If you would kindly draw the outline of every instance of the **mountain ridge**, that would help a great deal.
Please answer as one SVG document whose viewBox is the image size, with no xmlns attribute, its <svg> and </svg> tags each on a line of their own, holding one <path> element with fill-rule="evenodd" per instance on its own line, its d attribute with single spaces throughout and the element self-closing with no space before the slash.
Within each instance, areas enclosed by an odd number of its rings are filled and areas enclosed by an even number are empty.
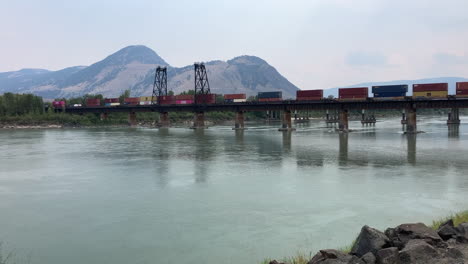
<svg viewBox="0 0 468 264">
<path fill-rule="evenodd" d="M 156 66 L 166 66 L 168 70 L 168 89 L 173 90 L 176 94 L 193 88 L 193 64 L 182 67 L 173 67 L 150 48 L 142 45 L 131 45 L 123 48 L 99 61 L 88 66 L 74 66 L 55 71 L 51 71 L 44 69 L 22 69 L 18 71 L 0 73 L 0 93 L 8 92 L 31 93 L 48 98 L 69 97 L 78 96 L 88 93 L 100 93 L 108 97 L 118 96 L 126 90 L 130 88 L 132 96 L 151 95 Z M 279 73 L 275 68 L 259 57 L 254 56 L 242 55 L 226 61 L 216 60 L 205 62 L 212 93 L 245 93 L 249 95 L 253 95 L 260 91 L 282 90 L 286 97 L 294 97 L 298 88 Z"/>
</svg>

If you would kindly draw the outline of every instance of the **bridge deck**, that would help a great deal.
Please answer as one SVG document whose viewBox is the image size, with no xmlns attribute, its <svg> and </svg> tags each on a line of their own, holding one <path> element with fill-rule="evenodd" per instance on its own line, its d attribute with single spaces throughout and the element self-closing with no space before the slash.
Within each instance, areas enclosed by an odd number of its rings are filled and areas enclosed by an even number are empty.
<svg viewBox="0 0 468 264">
<path fill-rule="evenodd" d="M 333 100 L 313 101 L 296 101 L 264 102 L 227 103 L 204 105 L 132 105 L 110 106 L 88 107 L 67 107 L 65 112 L 72 113 L 99 113 L 122 112 L 199 112 L 222 111 L 229 111 L 233 112 L 248 111 L 285 110 L 336 110 L 345 109 L 350 110 L 373 109 L 393 109 L 416 108 L 468 108 L 468 98 L 458 98 L 456 99 L 416 99 L 406 100 L 378 101 L 369 100 L 361 101 L 337 101 Z"/>
</svg>

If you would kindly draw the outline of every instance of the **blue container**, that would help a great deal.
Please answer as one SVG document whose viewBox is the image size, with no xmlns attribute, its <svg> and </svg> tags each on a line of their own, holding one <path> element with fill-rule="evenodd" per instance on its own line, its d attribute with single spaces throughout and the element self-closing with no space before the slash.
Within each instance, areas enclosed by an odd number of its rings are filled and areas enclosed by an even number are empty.
<svg viewBox="0 0 468 264">
<path fill-rule="evenodd" d="M 271 98 L 282 98 L 282 92 L 258 92 L 258 99 Z"/>
<path fill-rule="evenodd" d="M 406 93 L 408 90 L 408 85 L 385 85 L 381 86 L 372 86 L 372 93 L 376 94 L 391 93 Z"/>
<path fill-rule="evenodd" d="M 381 92 L 377 93 L 374 93 L 374 97 L 402 97 L 406 96 L 406 92 Z"/>
</svg>

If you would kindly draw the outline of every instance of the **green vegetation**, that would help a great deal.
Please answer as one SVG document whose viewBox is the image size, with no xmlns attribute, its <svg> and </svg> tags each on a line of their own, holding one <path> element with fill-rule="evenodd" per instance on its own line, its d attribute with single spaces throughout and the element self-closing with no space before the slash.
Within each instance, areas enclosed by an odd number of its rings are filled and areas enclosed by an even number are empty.
<svg viewBox="0 0 468 264">
<path fill-rule="evenodd" d="M 0 117 L 11 116 L 23 115 L 30 114 L 40 114 L 44 112 L 44 107 L 43 101 L 41 97 L 30 94 L 20 94 L 6 93 L 0 96 Z"/>
<path fill-rule="evenodd" d="M 450 219 L 454 220 L 454 225 L 457 226 L 461 223 L 468 222 L 468 211 L 463 211 L 441 219 L 433 221 L 430 227 L 436 231 L 440 226 L 443 223 Z M 299 253 L 295 256 L 283 258 L 278 262 L 283 262 L 286 264 L 307 264 L 310 259 L 314 256 L 316 252 L 309 252 L 309 254 Z M 341 251 L 346 253 L 350 252 L 356 241 L 356 238 L 352 243 L 345 247 L 338 249 Z M 267 264 L 273 259 L 266 259 L 260 264 Z"/>
</svg>

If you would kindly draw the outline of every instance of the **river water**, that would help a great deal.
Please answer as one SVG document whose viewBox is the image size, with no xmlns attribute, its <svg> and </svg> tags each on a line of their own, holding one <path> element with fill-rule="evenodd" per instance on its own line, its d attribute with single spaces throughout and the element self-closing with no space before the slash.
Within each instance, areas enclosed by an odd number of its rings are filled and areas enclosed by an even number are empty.
<svg viewBox="0 0 468 264">
<path fill-rule="evenodd" d="M 337 133 L 317 121 L 297 125 L 297 131 L 290 133 L 277 132 L 278 124 L 250 124 L 246 132 L 234 132 L 229 125 L 212 127 L 204 131 L 176 128 L 165 130 L 134 128 L 23 130 L 0 130 L 0 237 L 4 249 L 13 250 L 18 258 L 39 264 L 124 263 L 257 263 L 267 257 L 277 258 L 302 252 L 309 255 L 322 248 L 346 246 L 351 242 L 364 224 L 383 229 L 406 221 L 422 221 L 428 223 L 435 218 L 468 208 L 468 124 L 464 119 L 458 131 L 448 130 L 443 117 L 420 119 L 418 128 L 426 133 L 410 136 L 403 135 L 398 119 L 385 120 L 374 127 L 362 127 L 357 121 L 349 124 L 356 130 L 348 135 Z"/>
</svg>

